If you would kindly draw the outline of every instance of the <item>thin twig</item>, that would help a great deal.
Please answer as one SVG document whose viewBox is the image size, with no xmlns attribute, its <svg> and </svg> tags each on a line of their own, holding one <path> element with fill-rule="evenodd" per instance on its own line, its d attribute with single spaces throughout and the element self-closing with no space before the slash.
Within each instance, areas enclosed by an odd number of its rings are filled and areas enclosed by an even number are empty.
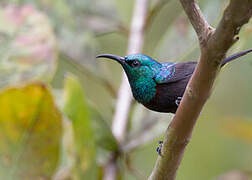
<svg viewBox="0 0 252 180">
<path fill-rule="evenodd" d="M 118 152 L 112 152 L 108 162 L 105 167 L 104 169 L 104 173 L 103 180 L 114 180 L 118 179 L 119 175 L 119 170 L 118 172 L 119 166 L 118 168 L 117 160 L 119 156 Z"/>
<path fill-rule="evenodd" d="M 197 34 L 199 40 L 200 46 L 204 46 L 206 43 L 207 39 L 209 36 L 214 30 L 208 23 L 205 19 L 197 3 L 196 4 L 196 0 L 180 0 L 181 3 L 192 25 L 194 29 Z"/>
<path fill-rule="evenodd" d="M 123 142 L 125 137 L 126 130 L 128 119 L 128 117 L 130 106 L 132 100 L 132 96 L 126 75 L 124 73 L 121 85 L 119 89 L 117 102 L 116 105 L 116 109 L 113 121 L 112 128 L 112 132 L 119 142 Z M 145 21 L 147 14 L 148 4 L 148 0 L 137 0 L 135 6 L 134 13 L 132 21 L 129 39 L 128 51 L 127 54 L 141 53 L 143 45 L 144 37 L 144 27 Z"/>
<path fill-rule="evenodd" d="M 180 1 L 198 36 L 201 48 L 201 55 L 197 66 L 189 82 L 181 102 L 175 115 L 167 130 L 161 154 L 163 155 L 158 158 L 155 166 L 149 179 L 162 180 L 166 179 L 173 180 L 175 179 L 177 170 L 184 153 L 186 146 L 190 140 L 193 128 L 204 105 L 211 93 L 214 81 L 219 71 L 220 64 L 228 50 L 238 39 L 236 37 L 241 27 L 248 22 L 252 14 L 252 0 L 231 0 L 225 11 L 221 21 L 215 31 L 209 29 L 212 33 L 206 33 L 209 26 L 208 25 L 196 3 L 195 0 L 180 0 Z"/>
<path fill-rule="evenodd" d="M 128 122 L 128 118 L 131 104 L 132 100 L 132 96 L 128 82 L 125 74 L 123 74 L 122 82 L 121 83 L 118 94 L 118 98 L 116 104 L 115 112 L 112 125 L 112 131 L 119 143 L 123 143 L 126 136 L 126 130 Z M 129 37 L 129 41 L 127 54 L 131 54 L 136 53 L 141 53 L 143 47 L 144 35 L 144 26 L 147 14 L 149 0 L 136 0 L 132 22 Z M 117 159 L 112 159 L 114 160 L 109 162 L 105 167 L 104 180 L 115 180 L 118 174 Z"/>
<path fill-rule="evenodd" d="M 123 147 L 121 147 L 124 153 L 128 153 L 134 150 L 142 145 L 147 143 L 160 136 L 162 132 L 162 131 L 159 131 L 155 130 L 159 127 L 155 127 L 159 122 L 160 121 L 159 117 L 155 116 L 151 118 L 148 121 L 146 116 L 149 116 L 148 112 L 142 119 L 144 119 L 145 123 L 140 124 L 143 126 L 139 129 L 139 131 L 132 135 L 133 136 L 129 138 L 126 143 L 121 146 Z M 158 129 L 160 130 L 160 128 Z"/>
</svg>

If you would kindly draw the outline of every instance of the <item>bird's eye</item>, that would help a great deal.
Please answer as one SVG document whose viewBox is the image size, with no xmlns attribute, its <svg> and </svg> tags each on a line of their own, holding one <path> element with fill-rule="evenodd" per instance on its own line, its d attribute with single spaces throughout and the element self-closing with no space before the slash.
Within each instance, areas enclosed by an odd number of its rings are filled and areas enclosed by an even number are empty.
<svg viewBox="0 0 252 180">
<path fill-rule="evenodd" d="M 138 60 L 134 60 L 130 62 L 129 61 L 129 65 L 132 67 L 136 67 L 140 66 L 140 62 Z"/>
</svg>

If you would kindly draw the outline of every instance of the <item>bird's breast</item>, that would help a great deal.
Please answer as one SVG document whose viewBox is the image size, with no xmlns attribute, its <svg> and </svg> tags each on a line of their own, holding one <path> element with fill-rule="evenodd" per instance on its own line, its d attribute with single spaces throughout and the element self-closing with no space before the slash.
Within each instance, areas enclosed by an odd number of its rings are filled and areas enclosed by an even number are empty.
<svg viewBox="0 0 252 180">
<path fill-rule="evenodd" d="M 143 104 L 146 103 L 150 102 L 155 96 L 156 94 L 156 83 L 153 81 L 145 81 L 141 80 L 143 81 L 132 82 L 130 83 L 132 91 L 134 97 L 138 102 Z"/>
<path fill-rule="evenodd" d="M 182 97 L 184 93 L 185 89 L 189 79 L 187 78 L 186 78 L 182 80 L 181 81 L 163 84 L 157 84 L 156 88 L 156 92 L 154 98 L 153 98 L 147 103 L 143 103 L 143 105 L 149 109 L 160 112 L 173 113 L 175 113 L 177 109 L 178 105 L 177 107 L 176 101 L 178 97 Z"/>
</svg>

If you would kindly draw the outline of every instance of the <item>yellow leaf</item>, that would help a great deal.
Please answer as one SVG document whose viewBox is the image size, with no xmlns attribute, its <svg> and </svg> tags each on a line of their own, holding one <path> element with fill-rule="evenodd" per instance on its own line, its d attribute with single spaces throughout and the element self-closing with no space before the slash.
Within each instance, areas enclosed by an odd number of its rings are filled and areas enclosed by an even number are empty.
<svg viewBox="0 0 252 180">
<path fill-rule="evenodd" d="M 0 175 L 1 179 L 50 179 L 57 167 L 58 163 L 62 132 L 61 115 L 55 106 L 50 92 L 45 85 L 37 83 L 31 84 L 23 87 L 7 89 L 0 93 Z"/>
</svg>

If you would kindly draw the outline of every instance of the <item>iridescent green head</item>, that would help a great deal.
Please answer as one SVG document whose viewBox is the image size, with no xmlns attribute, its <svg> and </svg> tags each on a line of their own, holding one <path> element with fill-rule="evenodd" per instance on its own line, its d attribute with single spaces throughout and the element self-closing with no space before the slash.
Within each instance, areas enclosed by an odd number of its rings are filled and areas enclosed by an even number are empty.
<svg viewBox="0 0 252 180">
<path fill-rule="evenodd" d="M 129 56 L 122 57 L 110 54 L 101 54 L 103 55 L 98 55 L 97 58 L 107 58 L 112 59 L 120 63 L 127 75 L 130 84 L 132 89 L 133 94 L 136 100 L 142 103 L 146 103 L 152 99 L 155 95 L 156 91 L 155 86 L 156 88 L 156 84 L 153 79 L 159 72 L 162 66 L 160 63 L 154 60 L 150 57 L 145 55 L 139 54 L 127 55 Z"/>
</svg>

